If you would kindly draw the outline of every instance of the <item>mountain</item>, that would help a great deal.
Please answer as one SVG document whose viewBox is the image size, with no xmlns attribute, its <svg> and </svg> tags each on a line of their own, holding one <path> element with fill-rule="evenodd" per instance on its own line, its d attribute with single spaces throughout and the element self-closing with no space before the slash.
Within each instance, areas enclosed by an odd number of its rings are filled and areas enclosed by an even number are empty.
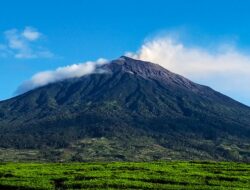
<svg viewBox="0 0 250 190">
<path fill-rule="evenodd" d="M 197 84 L 179 75 L 173 73 L 156 64 L 142 61 L 123 56 L 99 67 L 104 72 L 87 75 L 80 78 L 75 78 L 49 84 L 8 100 L 0 102 L 0 160 L 72 161 L 125 160 L 141 161 L 152 160 L 171 160 L 176 159 L 195 160 L 199 159 L 208 160 L 250 161 L 250 108 L 208 87 Z"/>
</svg>

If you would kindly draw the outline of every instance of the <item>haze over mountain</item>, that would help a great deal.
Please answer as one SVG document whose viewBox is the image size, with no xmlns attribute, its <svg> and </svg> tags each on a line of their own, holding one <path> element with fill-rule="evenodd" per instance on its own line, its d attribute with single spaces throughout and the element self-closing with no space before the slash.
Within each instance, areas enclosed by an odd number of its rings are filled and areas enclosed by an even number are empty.
<svg viewBox="0 0 250 190">
<path fill-rule="evenodd" d="M 8 156 L 1 156 L 2 160 L 14 159 L 25 160 L 29 159 L 40 160 L 76 160 L 80 161 L 87 160 L 134 160 L 187 159 L 229 160 L 250 161 L 250 108 L 208 87 L 197 84 L 179 75 L 173 73 L 156 64 L 142 61 L 123 56 L 118 59 L 114 60 L 107 64 L 99 65 L 97 69 L 104 71 L 56 82 L 40 87 L 8 100 L 0 102 L 0 143 L 1 151 L 8 152 Z"/>
</svg>

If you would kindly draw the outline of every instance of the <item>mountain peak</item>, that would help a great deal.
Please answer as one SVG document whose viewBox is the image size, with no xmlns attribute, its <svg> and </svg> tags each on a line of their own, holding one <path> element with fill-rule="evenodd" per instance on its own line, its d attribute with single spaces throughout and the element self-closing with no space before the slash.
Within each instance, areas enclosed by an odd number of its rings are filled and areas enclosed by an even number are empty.
<svg viewBox="0 0 250 190">
<path fill-rule="evenodd" d="M 122 55 L 124 56 L 120 56 L 120 57 L 116 59 L 111 61 L 111 63 L 114 63 L 122 65 L 122 64 L 131 65 L 129 64 L 134 64 L 138 63 L 136 64 L 140 63 L 144 62 L 144 61 L 136 59 L 126 56 Z"/>
<path fill-rule="evenodd" d="M 122 57 L 121 55 L 119 59 L 128 60 L 136 60 L 132 58 L 124 55 L 122 55 Z"/>
<path fill-rule="evenodd" d="M 123 72 L 131 74 L 136 75 L 145 79 L 149 80 L 155 80 L 160 81 L 168 85 L 178 86 L 186 88 L 191 89 L 198 86 L 196 85 L 191 81 L 177 74 L 173 73 L 170 71 L 157 64 L 146 61 L 139 60 L 125 56 L 121 56 L 121 57 L 117 59 L 110 62 L 110 64 L 105 65 L 106 69 L 107 69 L 114 73 L 119 72 Z"/>
<path fill-rule="evenodd" d="M 145 78 L 146 77 L 154 76 L 168 72 L 170 73 L 170 72 L 159 65 L 149 62 L 135 59 L 130 57 L 124 56 L 122 56 L 110 62 L 111 63 L 106 66 L 107 67 L 113 71 L 118 69 L 118 70 L 141 76 Z"/>
</svg>

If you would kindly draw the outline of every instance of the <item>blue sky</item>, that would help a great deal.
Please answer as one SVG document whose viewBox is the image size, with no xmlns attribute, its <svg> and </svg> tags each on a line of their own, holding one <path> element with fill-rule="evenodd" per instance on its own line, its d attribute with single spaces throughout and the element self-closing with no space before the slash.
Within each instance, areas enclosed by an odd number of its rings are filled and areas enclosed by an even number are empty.
<svg viewBox="0 0 250 190">
<path fill-rule="evenodd" d="M 189 58 L 190 47 L 192 52 L 198 52 L 202 55 L 205 50 L 208 61 L 203 64 L 208 64 L 214 60 L 220 64 L 220 60 L 240 59 L 228 65 L 244 73 L 224 76 L 223 69 L 227 72 L 227 64 L 223 68 L 219 68 L 220 72 L 214 73 L 205 78 L 199 76 L 196 72 L 193 76 L 188 67 L 184 72 L 178 68 L 179 60 L 176 61 L 176 67 L 172 67 L 175 72 L 179 72 L 196 81 L 210 86 L 250 106 L 250 88 L 246 85 L 250 83 L 250 79 L 241 67 L 245 67 L 248 63 L 250 42 L 250 9 L 250 1 L 222 0 L 207 0 L 202 1 L 174 0 L 129 0 L 123 1 L 107 0 L 103 1 L 97 0 L 65 0 L 57 1 L 7 0 L 1 1 L 0 13 L 0 100 L 10 98 L 22 82 L 31 78 L 35 73 L 77 63 L 81 63 L 90 60 L 96 60 L 101 57 L 108 59 L 114 59 L 127 52 L 134 52 L 143 51 L 142 45 L 147 43 L 147 39 L 173 39 L 169 46 L 164 45 L 159 47 L 174 48 L 181 44 L 186 47 L 179 54 L 184 58 Z M 230 77 L 238 78 L 233 81 L 224 84 Z M 222 46 L 228 49 L 218 56 Z M 21 45 L 16 43 L 15 39 L 21 40 Z M 203 69 L 214 69 L 205 65 Z M 138 56 L 146 59 L 149 57 L 144 55 Z M 238 63 L 245 62 L 240 66 L 234 66 Z M 166 58 L 165 54 L 161 52 L 162 57 Z M 176 39 L 173 34 L 180 36 Z M 232 53 L 225 58 L 228 52 Z M 212 50 L 216 48 L 216 54 Z M 244 88 L 238 88 L 244 84 Z"/>
</svg>

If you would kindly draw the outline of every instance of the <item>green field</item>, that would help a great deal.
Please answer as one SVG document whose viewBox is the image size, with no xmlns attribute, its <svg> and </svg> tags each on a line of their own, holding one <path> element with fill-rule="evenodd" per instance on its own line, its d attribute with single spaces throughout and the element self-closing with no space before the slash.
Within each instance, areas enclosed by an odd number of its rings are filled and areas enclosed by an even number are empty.
<svg viewBox="0 0 250 190">
<path fill-rule="evenodd" d="M 250 189 L 250 164 L 226 162 L 141 162 L 115 162 L 111 163 L 39 163 L 0 163 L 0 189 L 66 189 Z"/>
</svg>

